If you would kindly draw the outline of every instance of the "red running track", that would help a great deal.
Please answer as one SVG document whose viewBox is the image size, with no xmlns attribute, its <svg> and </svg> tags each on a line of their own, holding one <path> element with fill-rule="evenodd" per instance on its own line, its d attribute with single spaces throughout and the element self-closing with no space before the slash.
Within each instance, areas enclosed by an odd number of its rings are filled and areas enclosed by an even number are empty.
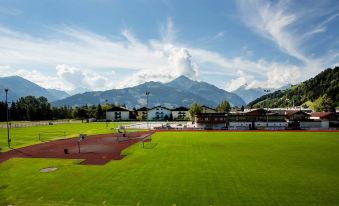
<svg viewBox="0 0 339 206">
<path fill-rule="evenodd" d="M 132 133 L 128 133 L 124 138 L 121 134 L 106 134 L 89 136 L 84 140 L 80 142 L 80 152 L 79 154 L 78 142 L 79 138 L 73 138 L 57 140 L 42 143 L 8 151 L 9 152 L 0 153 L 0 163 L 14 157 L 31 158 L 51 158 L 74 159 L 82 159 L 81 165 L 82 164 L 103 165 L 112 160 L 118 160 L 123 158 L 123 155 L 121 155 L 121 151 L 136 143 L 142 141 L 152 134 L 149 132 L 136 132 Z M 68 154 L 64 154 L 64 149 L 68 149 Z"/>
</svg>

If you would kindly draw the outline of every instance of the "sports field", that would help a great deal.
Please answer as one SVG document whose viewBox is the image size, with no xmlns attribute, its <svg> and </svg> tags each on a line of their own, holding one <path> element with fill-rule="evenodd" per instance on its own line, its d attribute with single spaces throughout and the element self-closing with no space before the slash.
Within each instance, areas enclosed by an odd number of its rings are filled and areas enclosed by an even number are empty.
<svg viewBox="0 0 339 206">
<path fill-rule="evenodd" d="M 39 126 L 20 128 L 14 128 L 10 130 L 10 136 L 12 141 L 11 145 L 15 148 L 21 147 L 33 144 L 40 143 L 43 141 L 63 138 L 68 137 L 78 137 L 80 133 L 87 134 L 103 134 L 113 132 L 118 132 L 115 130 L 111 130 L 111 128 L 117 128 L 118 126 L 127 123 L 108 123 L 107 128 L 105 123 L 72 123 L 70 124 L 57 124 L 53 125 Z M 7 129 L 0 129 L 0 147 L 2 152 L 8 150 L 7 141 Z M 41 136 L 41 142 L 39 139 L 39 133 Z"/>
<path fill-rule="evenodd" d="M 221 206 L 230 205 L 284 205 L 323 205 L 339 205 L 339 133 L 335 132 L 236 132 L 160 132 L 153 135 L 154 148 L 150 149 L 143 149 L 140 143 L 136 144 L 124 151 L 127 156 L 121 160 L 112 161 L 102 166 L 79 165 L 77 160 L 37 159 L 15 158 L 0 164 L 0 205 L 133 205 L 168 205 L 172 206 L 205 205 Z M 55 172 L 41 174 L 40 169 L 46 167 L 58 167 Z"/>
</svg>

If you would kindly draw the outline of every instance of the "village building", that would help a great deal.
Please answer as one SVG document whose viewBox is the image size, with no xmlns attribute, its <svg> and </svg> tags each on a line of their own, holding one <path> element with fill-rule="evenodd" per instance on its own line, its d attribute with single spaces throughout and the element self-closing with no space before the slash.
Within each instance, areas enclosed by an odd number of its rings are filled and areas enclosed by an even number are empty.
<svg viewBox="0 0 339 206">
<path fill-rule="evenodd" d="M 194 118 L 194 124 L 195 128 L 202 129 L 226 129 L 227 127 L 227 123 L 226 118 L 227 118 L 225 113 L 198 113 Z"/>
<path fill-rule="evenodd" d="M 205 105 L 201 106 L 202 108 L 201 114 L 202 113 L 217 113 L 216 109 L 211 108 Z"/>
<path fill-rule="evenodd" d="M 112 108 L 107 110 L 106 113 L 106 120 L 115 121 L 121 121 L 130 120 L 130 113 L 133 112 L 127 109 L 122 107 L 115 106 Z"/>
<path fill-rule="evenodd" d="M 232 113 L 228 114 L 228 128 L 230 129 L 239 130 L 256 129 L 260 129 L 279 130 L 286 129 L 288 125 L 285 120 L 285 115 L 268 111 L 263 109 L 255 109 L 253 110 L 248 110 L 245 112 Z"/>
<path fill-rule="evenodd" d="M 141 121 L 142 120 L 147 120 L 147 114 L 148 108 L 144 107 L 137 109 L 136 112 L 136 119 Z"/>
<path fill-rule="evenodd" d="M 172 115 L 172 111 L 169 109 L 165 107 L 160 106 L 157 106 L 150 109 L 147 111 L 147 119 L 150 120 L 156 120 L 161 121 L 166 120 L 170 120 Z"/>
<path fill-rule="evenodd" d="M 189 109 L 185 107 L 180 107 L 172 109 L 172 119 L 175 120 L 189 120 L 190 118 Z"/>
</svg>

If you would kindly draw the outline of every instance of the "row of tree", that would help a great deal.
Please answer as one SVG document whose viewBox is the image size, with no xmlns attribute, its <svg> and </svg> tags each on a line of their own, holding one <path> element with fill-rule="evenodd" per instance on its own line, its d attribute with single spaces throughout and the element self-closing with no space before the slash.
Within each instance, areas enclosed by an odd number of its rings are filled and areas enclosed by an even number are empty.
<svg viewBox="0 0 339 206">
<path fill-rule="evenodd" d="M 229 113 L 231 109 L 231 107 L 230 103 L 226 100 L 224 100 L 216 107 L 216 111 L 220 113 Z M 202 106 L 197 103 L 193 103 L 190 108 L 189 111 L 189 112 L 191 116 L 192 117 L 197 114 L 202 112 L 203 109 Z M 244 106 L 243 107 L 242 105 L 241 110 L 244 111 Z"/>
<path fill-rule="evenodd" d="M 13 121 L 20 121 L 24 120 L 29 121 L 43 120 L 62 119 L 87 119 L 89 118 L 104 119 L 105 117 L 104 111 L 112 107 L 112 105 L 104 105 L 104 109 L 101 105 L 86 106 L 88 105 L 73 108 L 64 106 L 65 107 L 52 107 L 51 105 L 45 97 L 40 97 L 28 96 L 26 97 L 22 97 L 15 102 L 8 103 L 9 115 L 9 119 Z M 7 107 L 6 102 L 0 102 L 0 121 L 6 121 L 7 115 L 6 109 Z"/>
<path fill-rule="evenodd" d="M 9 119 L 12 121 L 32 121 L 41 120 L 64 119 L 83 119 L 94 118 L 99 120 L 101 119 L 105 119 L 105 111 L 113 107 L 114 105 L 107 104 L 102 106 L 100 104 L 98 105 L 87 106 L 87 105 L 82 106 L 73 108 L 65 106 L 61 107 L 52 107 L 51 105 L 45 97 L 40 97 L 28 96 L 26 97 L 22 97 L 15 102 L 9 103 Z M 231 110 L 231 106 L 228 101 L 225 100 L 219 104 L 216 108 L 217 112 L 223 112 L 227 113 Z M 0 121 L 6 121 L 7 115 L 6 109 L 7 107 L 6 102 L 0 102 Z M 193 116 L 198 113 L 202 112 L 202 106 L 196 103 L 193 103 L 189 111 L 192 117 Z M 170 121 L 173 118 L 168 117 Z"/>
</svg>

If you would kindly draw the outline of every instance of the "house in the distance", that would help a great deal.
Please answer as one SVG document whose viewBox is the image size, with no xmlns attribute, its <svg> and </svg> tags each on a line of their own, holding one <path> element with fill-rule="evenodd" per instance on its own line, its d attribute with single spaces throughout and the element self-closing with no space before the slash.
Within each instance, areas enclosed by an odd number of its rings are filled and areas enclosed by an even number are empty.
<svg viewBox="0 0 339 206">
<path fill-rule="evenodd" d="M 202 108 L 201 114 L 202 113 L 216 113 L 216 110 L 205 105 L 201 106 Z"/>
<path fill-rule="evenodd" d="M 136 119 L 139 120 L 147 120 L 147 114 L 148 108 L 144 107 L 137 109 L 136 112 Z"/>
<path fill-rule="evenodd" d="M 115 106 L 112 108 L 107 110 L 106 113 L 106 120 L 117 121 L 122 121 L 129 120 L 130 118 L 130 113 L 131 111 L 127 109 L 122 107 Z"/>
<path fill-rule="evenodd" d="M 185 107 L 180 107 L 172 109 L 172 116 L 173 120 L 189 120 L 190 116 L 189 111 L 189 109 Z"/>
<path fill-rule="evenodd" d="M 166 120 L 170 120 L 172 113 L 173 112 L 169 109 L 165 107 L 159 106 L 157 106 L 152 108 L 147 111 L 147 119 L 150 120 L 160 120 L 158 121 Z"/>
</svg>

